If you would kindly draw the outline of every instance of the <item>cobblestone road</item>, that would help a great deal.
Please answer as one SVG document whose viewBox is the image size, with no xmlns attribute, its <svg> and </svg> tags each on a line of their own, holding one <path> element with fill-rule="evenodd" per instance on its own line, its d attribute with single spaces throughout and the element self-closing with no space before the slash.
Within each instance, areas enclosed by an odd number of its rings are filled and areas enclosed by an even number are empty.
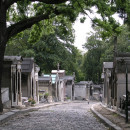
<svg viewBox="0 0 130 130">
<path fill-rule="evenodd" d="M 86 101 L 81 101 L 83 102 L 74 102 L 72 103 L 55 106 L 50 107 L 42 109 L 40 109 L 37 111 L 30 112 L 23 115 L 20 115 L 3 124 L 0 126 L 0 130 L 107 130 L 107 128 L 95 118 L 90 110 L 90 108 L 93 103 L 88 104 Z"/>
</svg>

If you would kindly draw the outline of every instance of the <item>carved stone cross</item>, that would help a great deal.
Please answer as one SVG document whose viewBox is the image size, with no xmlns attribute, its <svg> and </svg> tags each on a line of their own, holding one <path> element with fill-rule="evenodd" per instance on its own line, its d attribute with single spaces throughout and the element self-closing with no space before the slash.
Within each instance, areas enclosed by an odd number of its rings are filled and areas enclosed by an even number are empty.
<svg viewBox="0 0 130 130">
<path fill-rule="evenodd" d="M 59 70 L 59 66 L 60 66 L 58 62 L 57 67 L 58 72 Z"/>
</svg>

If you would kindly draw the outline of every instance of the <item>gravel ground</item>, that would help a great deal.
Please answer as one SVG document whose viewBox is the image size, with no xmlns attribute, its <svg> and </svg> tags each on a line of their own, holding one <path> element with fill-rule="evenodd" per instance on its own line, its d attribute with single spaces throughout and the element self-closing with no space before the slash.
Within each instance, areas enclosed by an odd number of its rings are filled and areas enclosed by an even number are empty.
<svg viewBox="0 0 130 130">
<path fill-rule="evenodd" d="M 0 126 L 0 130 L 105 130 L 109 129 L 105 127 L 104 124 L 103 124 L 96 119 L 90 110 L 90 108 L 93 103 L 92 101 L 89 105 L 86 101 L 82 101 L 80 102 L 74 102 L 67 104 L 59 105 L 46 108 L 42 109 L 40 109 L 37 111 L 33 111 L 22 115 L 18 115 L 18 116 L 6 122 Z"/>
</svg>

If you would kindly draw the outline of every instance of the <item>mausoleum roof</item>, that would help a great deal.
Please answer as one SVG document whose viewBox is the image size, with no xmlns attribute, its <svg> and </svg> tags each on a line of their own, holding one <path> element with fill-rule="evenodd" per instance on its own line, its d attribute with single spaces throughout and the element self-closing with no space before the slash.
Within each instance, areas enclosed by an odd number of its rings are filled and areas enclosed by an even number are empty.
<svg viewBox="0 0 130 130">
<path fill-rule="evenodd" d="M 80 83 L 85 84 L 92 84 L 94 82 L 90 81 L 80 81 Z"/>
<path fill-rule="evenodd" d="M 92 85 L 93 88 L 101 88 L 101 85 Z"/>
<path fill-rule="evenodd" d="M 65 70 L 52 70 L 51 73 L 65 73 Z"/>
<path fill-rule="evenodd" d="M 66 80 L 74 80 L 74 76 L 64 76 L 63 78 Z"/>
<path fill-rule="evenodd" d="M 22 65 L 22 72 L 32 72 L 34 62 L 34 58 L 23 58 Z"/>
<path fill-rule="evenodd" d="M 113 62 L 103 62 L 103 67 L 106 68 L 110 69 L 113 68 Z"/>
<path fill-rule="evenodd" d="M 16 61 L 14 60 L 19 61 L 23 60 L 21 56 L 4 56 L 4 61 Z"/>
</svg>

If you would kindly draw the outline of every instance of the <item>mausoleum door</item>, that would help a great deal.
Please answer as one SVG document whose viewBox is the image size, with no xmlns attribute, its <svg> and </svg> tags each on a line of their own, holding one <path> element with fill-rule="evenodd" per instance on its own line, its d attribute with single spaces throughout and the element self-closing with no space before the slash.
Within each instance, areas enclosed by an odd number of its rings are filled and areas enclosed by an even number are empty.
<svg viewBox="0 0 130 130">
<path fill-rule="evenodd" d="M 74 83 L 72 86 L 72 101 L 74 98 Z"/>
</svg>

